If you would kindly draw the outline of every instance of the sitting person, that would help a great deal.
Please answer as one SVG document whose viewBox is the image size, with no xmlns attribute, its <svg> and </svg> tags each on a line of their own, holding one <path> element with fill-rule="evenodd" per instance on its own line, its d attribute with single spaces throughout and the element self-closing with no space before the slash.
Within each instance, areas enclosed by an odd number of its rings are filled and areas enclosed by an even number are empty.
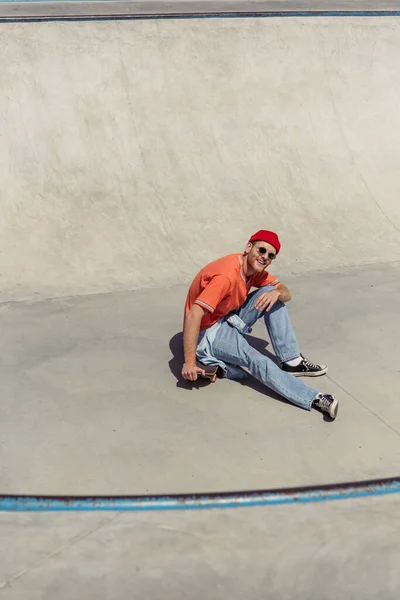
<svg viewBox="0 0 400 600">
<path fill-rule="evenodd" d="M 195 276 L 188 293 L 185 308 L 183 333 L 184 357 L 182 376 L 189 381 L 195 381 L 199 375 L 205 376 L 204 369 L 196 364 L 196 359 L 204 365 L 219 365 L 226 377 L 233 379 L 248 376 L 240 367 L 245 367 L 250 373 L 268 387 L 296 405 L 309 410 L 314 407 L 328 414 L 333 420 L 337 417 L 339 401 L 333 395 L 320 393 L 299 380 L 300 376 L 316 377 L 327 373 L 327 366 L 313 364 L 300 353 L 296 337 L 285 304 L 292 298 L 288 288 L 265 270 L 278 255 L 281 246 L 278 236 L 272 231 L 260 230 L 249 239 L 243 254 L 231 254 L 208 264 Z M 253 324 L 263 317 L 275 354 L 280 362 L 280 367 L 272 360 L 252 347 L 245 338 L 245 334 L 250 332 Z M 250 294 L 251 287 L 259 288 Z"/>
</svg>

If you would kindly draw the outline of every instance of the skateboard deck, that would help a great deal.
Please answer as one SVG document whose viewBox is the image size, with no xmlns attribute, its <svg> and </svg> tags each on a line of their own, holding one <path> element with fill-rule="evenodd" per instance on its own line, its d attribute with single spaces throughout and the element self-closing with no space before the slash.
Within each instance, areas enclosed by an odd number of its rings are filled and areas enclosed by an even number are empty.
<svg viewBox="0 0 400 600">
<path fill-rule="evenodd" d="M 222 377 L 222 369 L 217 365 L 205 365 L 198 361 L 196 363 L 199 368 L 204 369 L 205 373 L 205 376 L 200 375 L 200 377 L 202 377 L 206 379 L 209 379 L 211 383 L 215 383 L 215 382 L 218 377 Z"/>
</svg>

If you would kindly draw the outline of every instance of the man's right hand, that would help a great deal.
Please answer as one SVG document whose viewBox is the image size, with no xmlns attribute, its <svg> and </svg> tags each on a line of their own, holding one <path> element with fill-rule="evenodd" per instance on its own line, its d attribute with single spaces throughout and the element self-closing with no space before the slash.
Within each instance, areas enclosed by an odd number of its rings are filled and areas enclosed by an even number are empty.
<svg viewBox="0 0 400 600">
<path fill-rule="evenodd" d="M 196 363 L 191 364 L 187 363 L 183 364 L 182 373 L 183 378 L 188 380 L 191 381 L 196 381 L 199 375 L 205 376 L 205 370 L 197 366 Z"/>
<path fill-rule="evenodd" d="M 182 374 L 183 378 L 192 381 L 196 381 L 199 374 L 205 376 L 205 370 L 196 366 L 196 349 L 200 326 L 202 318 L 207 311 L 203 308 L 196 304 L 194 304 L 188 313 L 185 318 L 183 334 L 184 355 L 185 361 L 182 370 Z"/>
</svg>

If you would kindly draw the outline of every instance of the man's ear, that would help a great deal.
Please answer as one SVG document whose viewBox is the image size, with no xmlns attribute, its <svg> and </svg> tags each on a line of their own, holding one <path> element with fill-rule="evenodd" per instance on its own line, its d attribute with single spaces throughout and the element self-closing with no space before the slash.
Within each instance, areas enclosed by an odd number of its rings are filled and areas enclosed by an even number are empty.
<svg viewBox="0 0 400 600">
<path fill-rule="evenodd" d="M 244 255 L 250 254 L 248 253 L 250 252 L 252 247 L 252 243 L 248 242 L 246 245 L 246 246 L 245 250 Z"/>
</svg>

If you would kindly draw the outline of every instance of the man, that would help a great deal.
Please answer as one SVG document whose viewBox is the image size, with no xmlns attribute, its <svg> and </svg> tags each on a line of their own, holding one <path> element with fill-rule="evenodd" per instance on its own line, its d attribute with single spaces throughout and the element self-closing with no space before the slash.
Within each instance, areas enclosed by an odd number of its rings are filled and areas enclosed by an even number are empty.
<svg viewBox="0 0 400 600">
<path fill-rule="evenodd" d="M 204 369 L 196 365 L 196 358 L 204 365 L 219 365 L 227 378 L 247 378 L 243 366 L 255 377 L 268 387 L 296 405 L 309 410 L 314 407 L 328 414 L 335 420 L 338 410 L 338 401 L 333 395 L 322 394 L 303 383 L 296 377 L 305 376 L 319 376 L 326 373 L 327 366 L 313 364 L 300 353 L 285 303 L 292 298 L 288 288 L 265 270 L 278 255 L 281 245 L 276 233 L 261 229 L 249 239 L 244 253 L 228 255 L 209 264 L 200 271 L 192 282 L 186 299 L 183 336 L 185 362 L 182 369 L 182 376 L 189 381 L 195 381 L 199 375 L 205 375 Z M 263 354 L 254 349 L 247 341 L 245 336 L 257 320 L 263 317 L 275 354 L 280 362 L 280 366 Z M 252 287 L 259 288 L 249 294 Z"/>
</svg>

